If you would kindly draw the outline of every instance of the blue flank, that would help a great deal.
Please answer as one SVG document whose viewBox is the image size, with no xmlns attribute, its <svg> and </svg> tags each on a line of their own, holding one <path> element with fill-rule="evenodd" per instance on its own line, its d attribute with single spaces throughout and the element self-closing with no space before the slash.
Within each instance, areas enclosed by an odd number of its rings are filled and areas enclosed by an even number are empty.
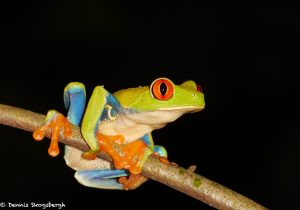
<svg viewBox="0 0 300 210">
<path fill-rule="evenodd" d="M 122 107 L 118 101 L 115 97 L 116 96 L 114 96 L 110 93 L 108 93 L 107 97 L 106 95 L 107 104 L 111 105 L 112 107 L 116 109 L 117 113 L 118 111 L 118 110 L 122 109 Z"/>
<path fill-rule="evenodd" d="M 144 135 L 141 139 L 142 140 L 149 146 L 147 147 L 153 148 L 154 145 L 152 137 L 150 134 L 148 134 Z"/>
<path fill-rule="evenodd" d="M 118 115 L 119 114 L 134 113 L 135 111 L 131 109 L 127 109 L 123 108 L 119 102 L 116 98 L 115 96 L 108 92 L 106 93 L 108 93 L 106 97 L 106 104 L 111 106 L 111 108 L 109 108 L 105 107 L 102 113 L 100 118 L 99 123 L 106 120 L 110 121 L 108 114 L 109 109 L 111 109 L 110 112 L 111 117 L 117 117 Z"/>
</svg>

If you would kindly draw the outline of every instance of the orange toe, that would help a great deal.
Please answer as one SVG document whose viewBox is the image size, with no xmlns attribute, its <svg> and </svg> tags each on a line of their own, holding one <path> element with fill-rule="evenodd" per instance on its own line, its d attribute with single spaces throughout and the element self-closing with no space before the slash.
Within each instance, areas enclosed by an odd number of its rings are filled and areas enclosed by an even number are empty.
<svg viewBox="0 0 300 210">
<path fill-rule="evenodd" d="M 119 178 L 119 182 L 123 185 L 125 190 L 128 190 L 135 189 L 140 186 L 140 185 L 146 181 L 147 181 L 147 178 L 145 177 L 144 176 L 131 174 L 129 177 L 130 178 L 125 177 L 121 177 Z"/>
<path fill-rule="evenodd" d="M 120 151 L 116 150 L 117 146 L 116 144 L 118 144 L 118 145 L 124 142 L 124 137 L 121 135 L 113 136 L 109 136 L 99 133 L 97 133 L 97 137 L 99 145 L 100 151 L 102 151 L 109 155 L 111 157 L 114 162 L 116 168 L 119 169 L 123 168 L 124 163 L 123 165 L 121 154 Z"/>
<path fill-rule="evenodd" d="M 127 169 L 133 174 L 137 174 L 141 173 L 142 167 L 142 163 L 145 159 L 148 154 L 148 152 L 146 156 L 146 152 L 148 148 L 147 144 L 143 140 L 138 140 L 130 143 L 124 144 L 124 138 L 122 135 L 110 136 L 105 135 L 101 133 L 97 133 L 97 137 L 99 145 L 100 151 L 104 152 L 110 156 L 114 162 L 115 169 Z"/>
<path fill-rule="evenodd" d="M 64 130 L 63 135 L 65 137 L 70 137 L 72 134 L 72 129 L 70 124 L 67 119 L 61 114 L 55 111 L 52 110 L 48 112 L 46 119 L 43 125 L 42 125 L 35 130 L 33 134 L 33 138 L 37 141 L 41 141 L 44 137 L 46 132 L 51 129 L 51 140 L 50 145 L 48 149 L 48 154 L 54 157 L 58 155 L 60 151 L 59 150 L 58 143 L 60 131 L 62 129 Z"/>
<path fill-rule="evenodd" d="M 167 158 L 163 157 L 159 157 L 160 162 L 164 163 L 165 164 L 170 164 L 169 160 Z"/>
<path fill-rule="evenodd" d="M 141 173 L 142 168 L 142 164 L 141 163 L 144 157 L 145 157 L 145 153 L 148 147 L 146 143 L 141 140 L 139 140 L 129 143 L 122 148 L 122 152 L 124 153 L 123 161 L 124 161 L 125 168 L 130 170 L 129 171 L 133 174 L 137 174 Z"/>
<path fill-rule="evenodd" d="M 39 128 L 35 130 L 33 134 L 33 136 L 34 140 L 39 141 L 41 141 L 44 137 L 44 131 L 40 128 Z"/>
<path fill-rule="evenodd" d="M 88 151 L 89 152 L 84 152 L 82 155 L 83 158 L 88 160 L 92 160 L 96 159 L 96 154 L 92 152 Z"/>
</svg>

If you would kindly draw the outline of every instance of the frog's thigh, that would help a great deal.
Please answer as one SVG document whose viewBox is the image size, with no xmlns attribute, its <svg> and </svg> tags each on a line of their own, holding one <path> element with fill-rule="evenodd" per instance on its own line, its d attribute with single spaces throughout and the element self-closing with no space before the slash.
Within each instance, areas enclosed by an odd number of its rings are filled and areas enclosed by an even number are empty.
<svg viewBox="0 0 300 210">
<path fill-rule="evenodd" d="M 65 153 L 64 158 L 68 166 L 75 170 L 79 170 L 98 169 L 112 169 L 113 166 L 111 162 L 108 161 L 103 159 L 97 158 L 94 160 L 88 160 L 83 158 L 82 156 L 83 152 L 80 150 L 76 148 L 69 146 L 66 145 L 65 148 Z"/>
<path fill-rule="evenodd" d="M 120 184 L 118 180 L 119 177 L 127 176 L 129 175 L 127 171 L 125 170 L 111 170 L 107 169 L 109 170 L 78 170 L 75 174 L 75 178 L 76 178 L 78 182 L 85 186 L 90 187 L 102 189 L 115 189 L 124 190 L 124 188 L 123 184 Z"/>
</svg>

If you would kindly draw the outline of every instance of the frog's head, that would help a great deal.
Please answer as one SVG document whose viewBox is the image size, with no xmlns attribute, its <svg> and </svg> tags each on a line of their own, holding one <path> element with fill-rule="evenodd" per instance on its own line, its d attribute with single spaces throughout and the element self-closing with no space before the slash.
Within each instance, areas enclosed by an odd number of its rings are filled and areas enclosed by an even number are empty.
<svg viewBox="0 0 300 210">
<path fill-rule="evenodd" d="M 176 85 L 170 80 L 166 78 L 159 78 L 154 80 L 150 86 L 147 86 L 135 88 L 131 88 L 119 91 L 114 94 L 122 106 L 126 109 L 132 110 L 134 114 L 129 114 L 132 119 L 140 123 L 153 124 L 165 124 L 173 121 L 185 113 L 201 111 L 205 106 L 204 95 L 200 86 L 193 81 L 190 80 L 185 82 L 180 85 Z"/>
</svg>

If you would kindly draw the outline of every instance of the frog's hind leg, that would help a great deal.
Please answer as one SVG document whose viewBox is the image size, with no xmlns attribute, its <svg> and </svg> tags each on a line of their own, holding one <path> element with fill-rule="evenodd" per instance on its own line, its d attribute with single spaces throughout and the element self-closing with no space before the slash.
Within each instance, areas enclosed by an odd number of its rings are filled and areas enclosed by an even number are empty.
<svg viewBox="0 0 300 210">
<path fill-rule="evenodd" d="M 166 158 L 167 158 L 168 154 L 167 156 L 167 150 L 162 146 L 158 145 L 154 145 L 153 138 L 152 139 L 152 135 L 153 134 L 149 133 L 145 135 L 140 139 L 143 141 L 148 145 L 148 147 L 152 149 L 155 154 L 161 157 Z"/>
<path fill-rule="evenodd" d="M 159 156 L 160 163 L 161 162 L 167 164 L 169 164 L 170 163 L 168 159 L 167 160 L 168 156 L 167 151 L 164 147 L 159 145 L 155 145 L 153 151 L 155 152 L 153 153 Z"/>
<path fill-rule="evenodd" d="M 119 183 L 118 178 L 120 177 L 127 176 L 130 174 L 125 170 L 78 170 L 75 174 L 75 178 L 76 178 L 78 182 L 85 186 L 90 187 L 102 189 L 116 189 L 123 190 L 125 189 L 123 185 L 124 184 Z"/>
<path fill-rule="evenodd" d="M 125 189 L 123 184 L 119 184 L 118 177 L 128 176 L 130 174 L 124 170 L 114 170 L 112 165 L 110 162 L 100 158 L 96 158 L 95 160 L 87 160 L 82 157 L 82 151 L 76 148 L 71 147 L 66 145 L 65 149 L 65 153 L 64 158 L 68 166 L 75 170 L 76 170 L 75 177 L 78 181 L 80 183 L 85 186 L 103 189 L 121 189 L 119 190 Z"/>
<path fill-rule="evenodd" d="M 154 148 L 154 153 L 158 154 L 160 157 L 167 158 L 167 151 L 164 147 L 159 145 L 155 145 Z"/>
</svg>

